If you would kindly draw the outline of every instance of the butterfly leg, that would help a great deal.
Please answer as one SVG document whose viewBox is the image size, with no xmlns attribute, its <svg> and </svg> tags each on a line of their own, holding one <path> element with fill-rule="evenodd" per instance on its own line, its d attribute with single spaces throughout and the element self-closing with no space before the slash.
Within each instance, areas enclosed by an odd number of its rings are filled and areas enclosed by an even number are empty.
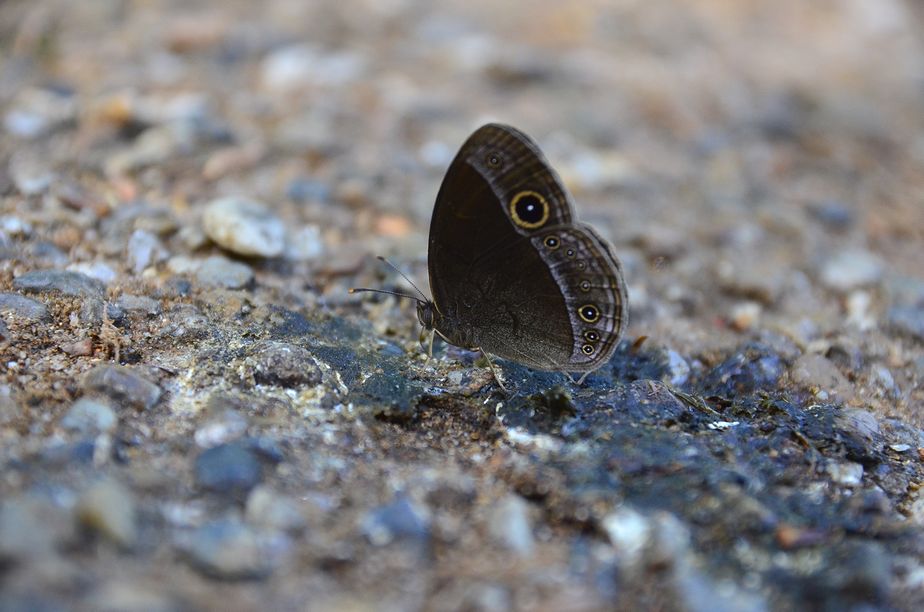
<svg viewBox="0 0 924 612">
<path fill-rule="evenodd" d="M 582 374 L 578 380 L 574 380 L 570 373 L 565 373 L 571 383 L 579 386 L 583 384 L 584 381 L 587 377 L 592 371 L 587 371 Z"/>
<path fill-rule="evenodd" d="M 479 350 L 486 360 L 494 378 L 496 382 L 500 388 L 504 393 L 509 395 L 509 391 L 507 389 L 504 385 L 498 373 L 498 372 L 489 356 L 483 349 L 479 348 Z"/>
</svg>

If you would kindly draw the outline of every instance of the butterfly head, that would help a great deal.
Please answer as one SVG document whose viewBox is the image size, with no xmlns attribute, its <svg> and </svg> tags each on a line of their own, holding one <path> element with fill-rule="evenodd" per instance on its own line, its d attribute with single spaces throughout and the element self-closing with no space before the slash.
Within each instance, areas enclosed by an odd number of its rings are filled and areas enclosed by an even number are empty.
<svg viewBox="0 0 924 612">
<path fill-rule="evenodd" d="M 438 314 L 434 303 L 429 300 L 418 300 L 417 305 L 417 317 L 422 326 L 427 330 L 432 330 L 436 325 L 436 321 Z"/>
</svg>

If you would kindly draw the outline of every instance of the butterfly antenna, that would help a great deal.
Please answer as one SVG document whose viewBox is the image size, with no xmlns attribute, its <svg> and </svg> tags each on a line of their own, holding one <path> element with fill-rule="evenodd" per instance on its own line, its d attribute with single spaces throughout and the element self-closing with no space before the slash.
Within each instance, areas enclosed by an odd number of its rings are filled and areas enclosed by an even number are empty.
<svg viewBox="0 0 924 612">
<path fill-rule="evenodd" d="M 369 292 L 385 294 L 412 299 L 418 302 L 427 302 L 428 300 L 423 293 L 411 279 L 406 276 L 399 268 L 382 256 L 377 256 L 378 259 L 390 267 L 409 283 L 418 293 L 422 297 L 418 298 L 408 294 L 380 289 L 362 288 L 350 288 L 349 293 Z"/>
<path fill-rule="evenodd" d="M 390 267 L 409 283 L 418 293 L 421 297 L 424 302 L 428 301 L 425 295 L 410 278 L 406 275 L 396 266 L 384 257 L 382 256 L 377 256 L 377 260 L 378 259 Z"/>
<path fill-rule="evenodd" d="M 379 289 L 367 288 L 351 288 L 347 291 L 352 294 L 363 292 L 368 292 L 384 294 L 411 299 L 420 302 L 421 300 L 415 296 L 399 292 Z"/>
</svg>

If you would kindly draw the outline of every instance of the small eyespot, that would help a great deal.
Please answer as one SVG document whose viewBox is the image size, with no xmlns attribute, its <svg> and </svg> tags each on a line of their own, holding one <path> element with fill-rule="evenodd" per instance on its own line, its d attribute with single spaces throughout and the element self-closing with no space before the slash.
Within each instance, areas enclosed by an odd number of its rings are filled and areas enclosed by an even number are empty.
<svg viewBox="0 0 924 612">
<path fill-rule="evenodd" d="M 573 258 L 575 256 L 576 252 L 572 248 L 571 250 L 570 248 L 566 250 L 566 254 L 569 258 Z"/>
<path fill-rule="evenodd" d="M 560 245 L 560 241 L 556 236 L 550 235 L 545 238 L 543 242 L 546 247 L 553 250 L 558 248 Z"/>
<path fill-rule="evenodd" d="M 595 347 L 592 345 L 588 343 L 589 344 L 584 344 L 581 349 L 584 354 L 587 355 L 592 355 L 595 351 Z"/>
<path fill-rule="evenodd" d="M 517 193 L 510 202 L 509 209 L 511 217 L 515 224 L 526 229 L 535 229 L 540 227 L 548 221 L 549 215 L 549 207 L 548 203 L 543 196 L 536 192 L 527 190 Z"/>
<path fill-rule="evenodd" d="M 579 286 L 580 290 L 584 292 L 588 292 L 591 290 L 592 286 L 589 280 L 584 279 L 580 281 Z"/>
<path fill-rule="evenodd" d="M 582 270 L 586 269 L 586 262 L 583 260 L 579 260 L 576 264 L 579 270 Z"/>
<path fill-rule="evenodd" d="M 583 335 L 584 339 L 590 342 L 596 342 L 600 340 L 600 336 L 598 332 L 594 330 L 586 330 Z"/>
<path fill-rule="evenodd" d="M 493 168 L 500 168 L 503 164 L 502 158 L 496 153 L 489 153 L 485 159 L 488 165 Z"/>
<path fill-rule="evenodd" d="M 582 306 L 578 309 L 578 313 L 581 319 L 587 323 L 595 323 L 600 317 L 600 313 L 596 306 L 591 304 L 587 304 Z"/>
</svg>

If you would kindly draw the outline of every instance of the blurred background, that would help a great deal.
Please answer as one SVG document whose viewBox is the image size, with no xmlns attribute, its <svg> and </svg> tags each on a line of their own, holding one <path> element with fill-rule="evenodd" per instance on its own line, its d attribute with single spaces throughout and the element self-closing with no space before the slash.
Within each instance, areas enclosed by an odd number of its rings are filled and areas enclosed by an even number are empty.
<svg viewBox="0 0 924 612">
<path fill-rule="evenodd" d="M 90 195 L 79 220 L 61 217 L 47 201 L 29 200 L 32 223 L 75 258 L 118 265 L 123 245 L 89 239 L 82 229 L 126 202 L 141 200 L 169 211 L 184 226 L 196 227 L 203 204 L 216 195 L 238 194 L 264 202 L 290 227 L 287 279 L 333 305 L 345 301 L 348 285 L 383 282 L 367 256 L 385 253 L 424 280 L 428 219 L 443 172 L 463 139 L 483 121 L 498 120 L 520 127 L 538 141 L 579 202 L 579 215 L 612 240 L 626 267 L 632 306 L 630 336 L 649 335 L 703 356 L 757 328 L 774 327 L 804 347 L 846 332 L 885 327 L 895 307 L 914 308 L 920 296 L 924 195 L 924 57 L 921 38 L 922 3 L 898 0 L 532 1 L 528 2 L 377 0 L 222 2 L 100 0 L 89 2 L 7 0 L 0 5 L 0 94 L 4 135 L 0 145 L 0 191 L 41 194 L 54 177 Z M 191 229 L 170 239 L 170 252 L 209 248 Z M 894 320 L 905 335 L 923 334 L 920 312 Z M 6 199 L 7 212 L 23 204 Z"/>
<path fill-rule="evenodd" d="M 255 609 L 381 610 L 600 610 L 621 601 L 626 609 L 922 609 L 921 462 L 924 451 L 924 309 L 924 3 L 920 0 L 83 0 L 0 0 L 0 609 L 130 610 Z M 427 235 L 433 202 L 448 164 L 465 138 L 486 120 L 508 122 L 534 137 L 576 198 L 579 216 L 612 241 L 629 283 L 630 323 L 623 351 L 570 398 L 545 375 L 502 363 L 525 392 L 502 400 L 489 373 L 460 351 L 426 362 L 411 301 L 347 293 L 351 286 L 397 288 L 404 282 L 372 257 L 385 254 L 426 288 Z"/>
</svg>

